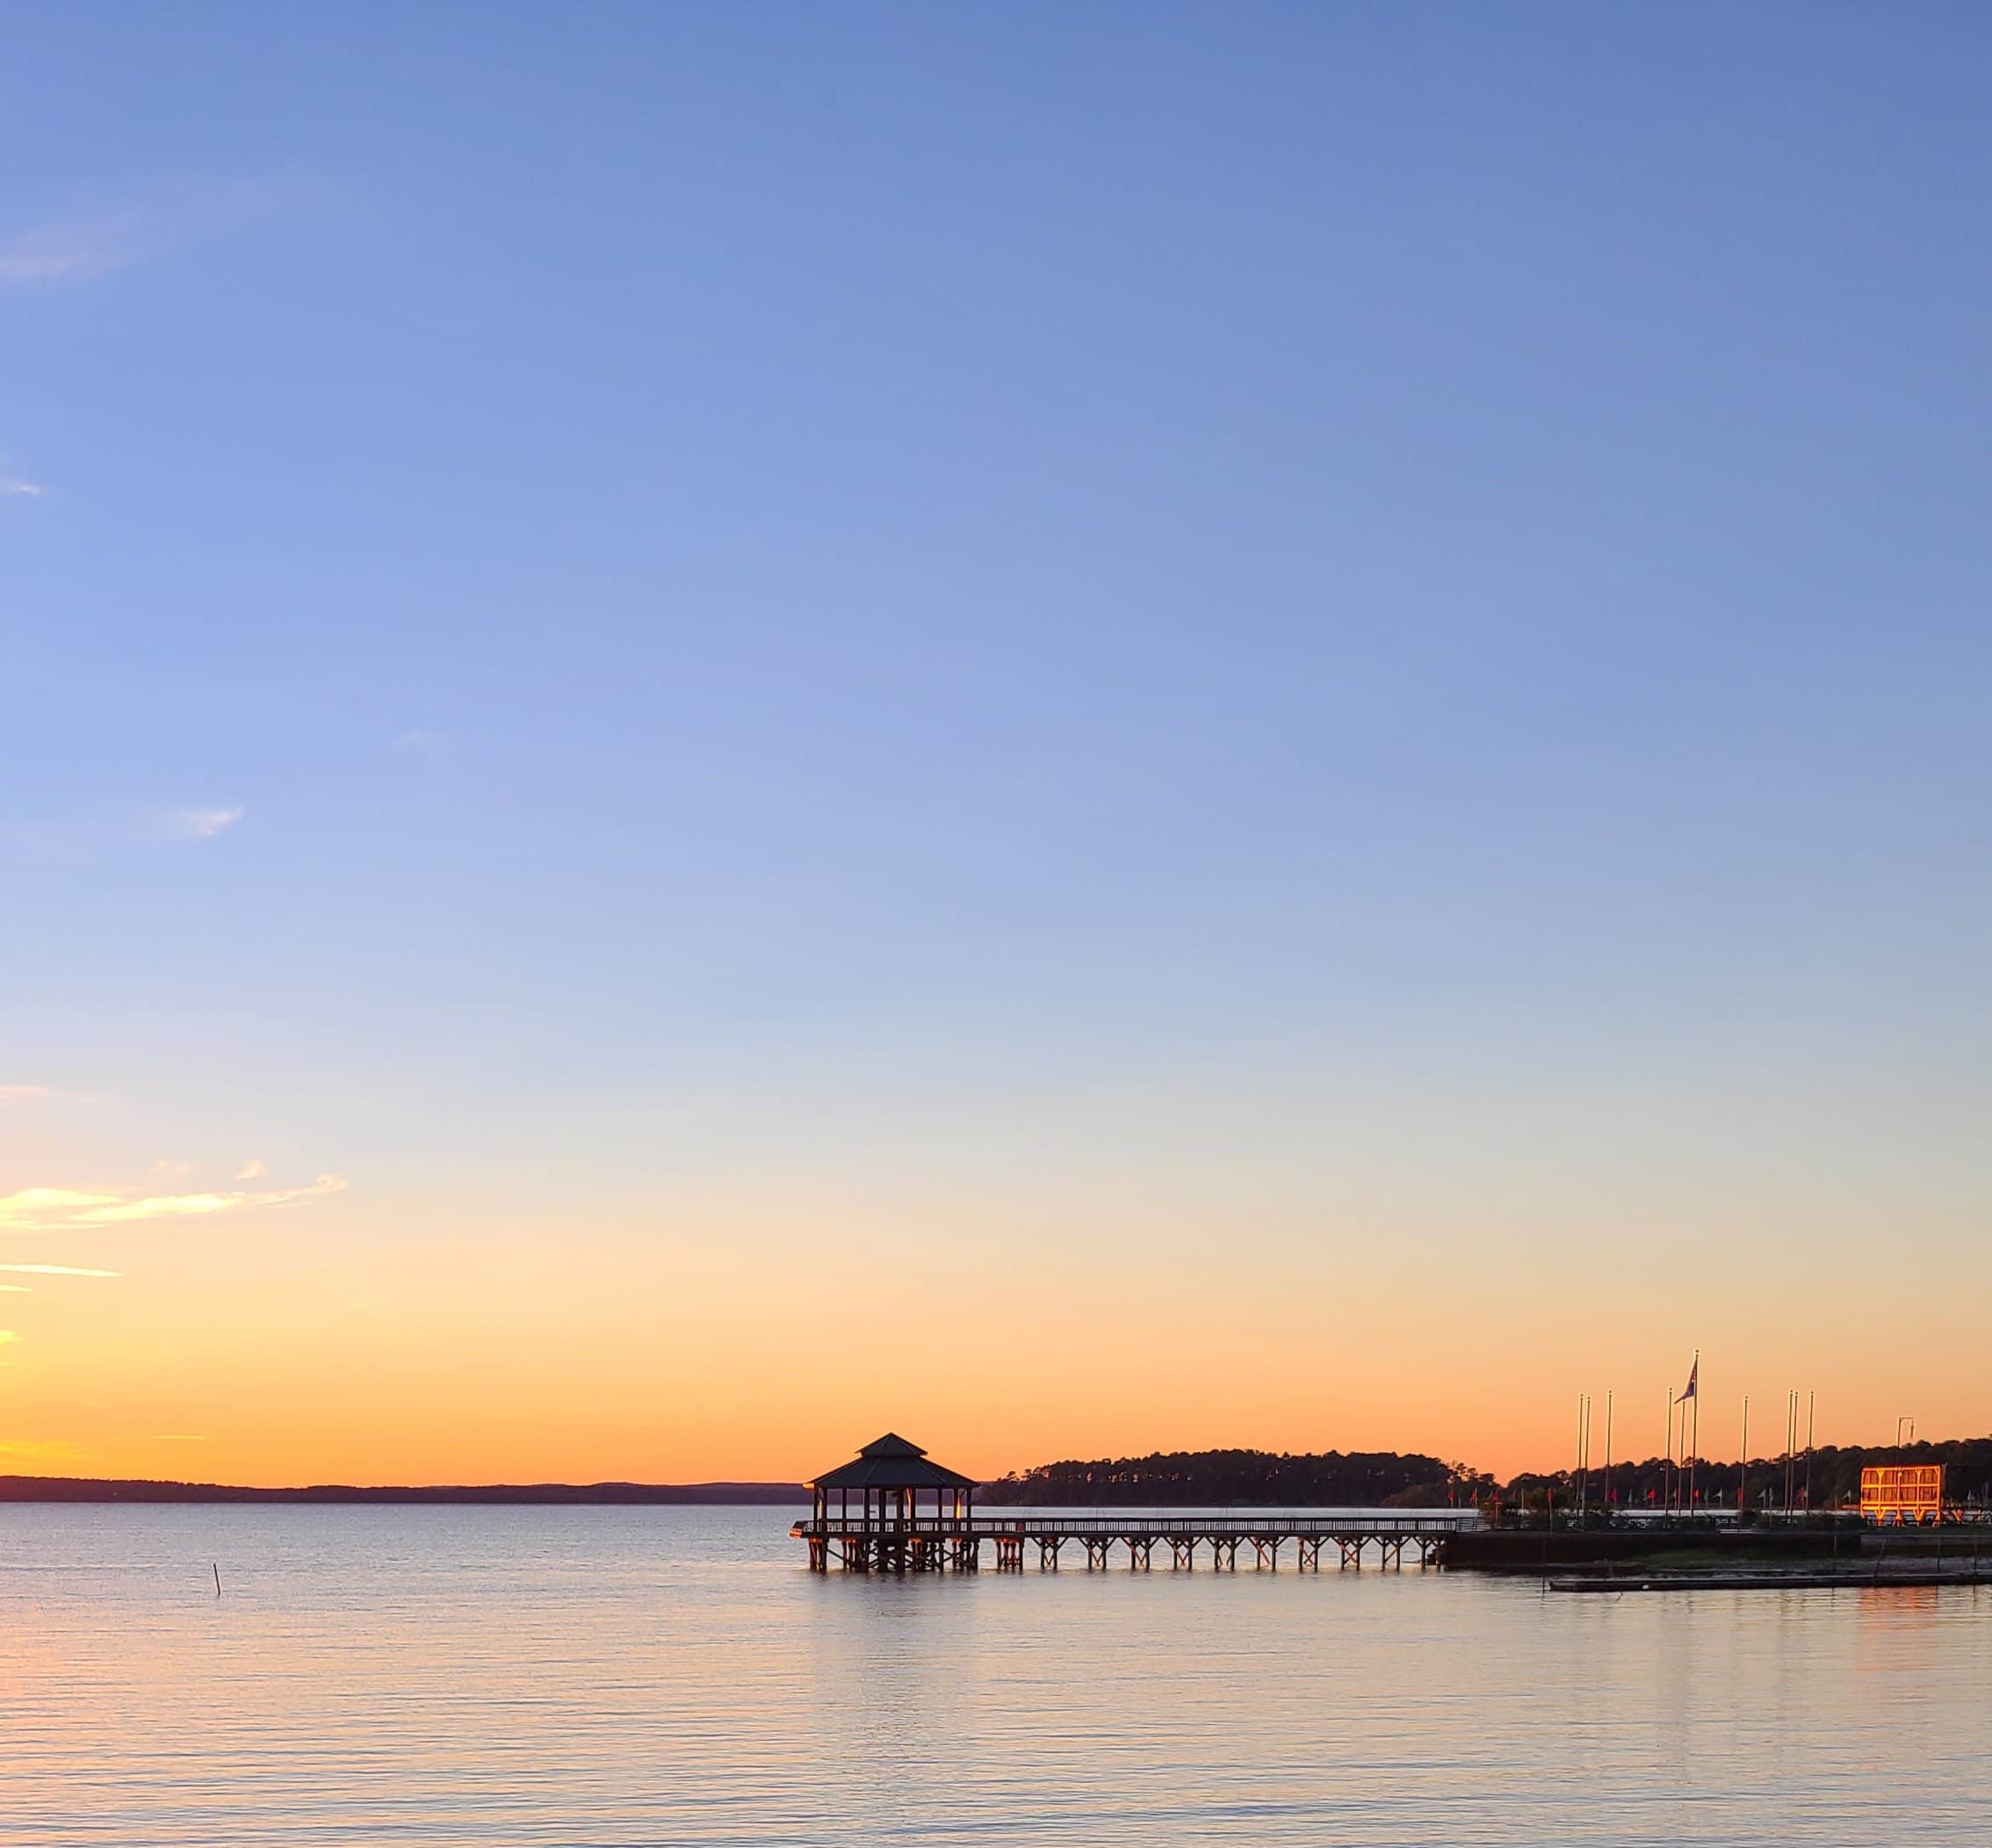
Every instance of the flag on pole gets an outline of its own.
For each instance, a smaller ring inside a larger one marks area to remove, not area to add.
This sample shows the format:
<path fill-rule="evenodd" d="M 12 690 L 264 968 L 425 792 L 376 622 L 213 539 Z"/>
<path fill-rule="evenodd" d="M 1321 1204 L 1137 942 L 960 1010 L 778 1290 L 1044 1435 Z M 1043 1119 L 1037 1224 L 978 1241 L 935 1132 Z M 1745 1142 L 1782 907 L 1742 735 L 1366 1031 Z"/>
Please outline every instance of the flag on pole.
<path fill-rule="evenodd" d="M 1697 1396 L 1697 1379 L 1699 1369 L 1699 1361 L 1698 1357 L 1691 1366 L 1691 1372 L 1685 1390 L 1678 1397 L 1675 1403 L 1683 1403 Z"/>

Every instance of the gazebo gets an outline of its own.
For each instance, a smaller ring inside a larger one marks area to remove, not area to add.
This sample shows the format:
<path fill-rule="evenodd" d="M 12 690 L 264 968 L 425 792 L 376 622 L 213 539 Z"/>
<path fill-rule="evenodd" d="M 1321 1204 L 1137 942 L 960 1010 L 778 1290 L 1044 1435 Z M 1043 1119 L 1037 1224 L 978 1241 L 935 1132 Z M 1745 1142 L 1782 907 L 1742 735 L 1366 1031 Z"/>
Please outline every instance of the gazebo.
<path fill-rule="evenodd" d="M 848 1532 L 852 1527 L 849 1497 L 855 1491 L 861 1498 L 858 1527 L 863 1532 L 904 1533 L 920 1520 L 919 1498 L 922 1491 L 932 1491 L 935 1498 L 933 1518 L 937 1526 L 964 1521 L 972 1516 L 973 1479 L 930 1461 L 922 1448 L 890 1432 L 862 1447 L 855 1459 L 816 1478 L 812 1483 L 814 1526 L 821 1532 L 830 1520 L 831 1498 L 835 1497 L 837 1527 Z"/>

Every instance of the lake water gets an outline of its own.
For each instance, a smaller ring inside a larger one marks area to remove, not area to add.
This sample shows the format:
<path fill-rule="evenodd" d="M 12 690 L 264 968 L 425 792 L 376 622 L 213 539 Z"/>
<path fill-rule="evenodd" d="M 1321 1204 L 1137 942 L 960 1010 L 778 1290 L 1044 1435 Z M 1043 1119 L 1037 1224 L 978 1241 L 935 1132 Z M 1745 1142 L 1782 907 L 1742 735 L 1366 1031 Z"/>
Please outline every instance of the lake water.
<path fill-rule="evenodd" d="M 779 1509 L 73 1508 L 1 1507 L 0 1838 L 8 1844 L 1835 1844 L 1897 1839 L 1911 1827 L 1953 1843 L 1992 1843 L 1992 1588 L 1559 1598 L 1530 1583 L 1456 1574 L 1064 1571 L 892 1579 L 808 1575 Z"/>

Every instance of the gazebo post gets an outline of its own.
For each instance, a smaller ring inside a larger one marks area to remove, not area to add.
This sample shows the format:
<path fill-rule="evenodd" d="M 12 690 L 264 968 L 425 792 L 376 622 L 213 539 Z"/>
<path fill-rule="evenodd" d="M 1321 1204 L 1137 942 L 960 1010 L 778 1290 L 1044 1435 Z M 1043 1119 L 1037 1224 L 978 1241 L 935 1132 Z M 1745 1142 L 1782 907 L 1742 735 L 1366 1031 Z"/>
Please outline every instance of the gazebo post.
<path fill-rule="evenodd" d="M 956 1541 L 951 1556 L 957 1568 L 972 1570 L 973 1562 L 961 1548 L 962 1528 L 973 1480 L 928 1460 L 924 1450 L 891 1432 L 861 1449 L 856 1459 L 825 1474 L 811 1483 L 814 1526 L 826 1550 L 831 1531 L 829 1494 L 834 1489 L 839 1501 L 836 1527 L 847 1565 L 861 1570 L 899 1570 L 935 1567 L 948 1563 L 942 1541 Z M 933 1491 L 932 1524 L 923 1510 L 921 1490 Z M 859 1491 L 858 1521 L 853 1523 L 849 1493 L 854 1487 Z"/>

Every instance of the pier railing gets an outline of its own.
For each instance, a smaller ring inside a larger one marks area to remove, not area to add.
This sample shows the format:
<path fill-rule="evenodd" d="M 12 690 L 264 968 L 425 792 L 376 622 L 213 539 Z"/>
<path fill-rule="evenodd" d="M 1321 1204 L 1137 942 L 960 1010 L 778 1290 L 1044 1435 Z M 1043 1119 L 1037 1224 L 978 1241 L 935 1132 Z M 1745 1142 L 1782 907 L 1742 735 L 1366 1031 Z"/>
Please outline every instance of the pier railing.
<path fill-rule="evenodd" d="M 1277 1570 L 1282 1548 L 1291 1545 L 1299 1569 L 1318 1570 L 1324 1549 L 1346 1567 L 1360 1568 L 1366 1548 L 1374 1548 L 1379 1564 L 1401 1568 L 1407 1548 L 1419 1566 L 1440 1565 L 1449 1541 L 1478 1522 L 1476 1511 L 1295 1512 L 1271 1509 L 1228 1509 L 1164 1514 L 1070 1511 L 877 1520 L 831 1511 L 797 1520 L 791 1536 L 808 1541 L 811 1569 L 826 1572 L 835 1557 L 849 1570 L 978 1570 L 985 1545 L 992 1548 L 999 1570 L 1021 1570 L 1026 1547 L 1035 1547 L 1041 1569 L 1056 1570 L 1066 1545 L 1084 1553 L 1088 1570 L 1105 1568 L 1116 1548 L 1124 1548 L 1129 1566 L 1145 1571 L 1157 1548 L 1176 1569 L 1194 1568 L 1202 1549 L 1212 1568 L 1235 1570 L 1241 1547 L 1261 1566 Z"/>
<path fill-rule="evenodd" d="M 845 1518 L 833 1512 L 822 1521 L 808 1516 L 796 1521 L 792 1535 L 882 1533 L 911 1538 L 1083 1537 L 1087 1535 L 1169 1537 L 1234 1533 L 1242 1537 L 1274 1533 L 1288 1537 L 1336 1537 L 1356 1534 L 1447 1535 L 1479 1524 L 1477 1510 L 1425 1512 L 1401 1514 L 1382 1510 L 1357 1514 L 1300 1515 L 1273 1510 L 1226 1509 L 1202 1513 L 1163 1516 L 1112 1514 L 1097 1516 L 1063 1512 L 1056 1515 L 977 1516 L 957 1520 L 928 1518 L 867 1522 L 855 1513 Z"/>

